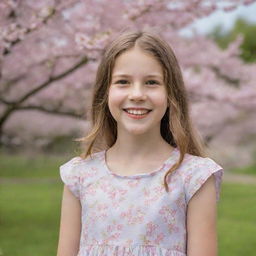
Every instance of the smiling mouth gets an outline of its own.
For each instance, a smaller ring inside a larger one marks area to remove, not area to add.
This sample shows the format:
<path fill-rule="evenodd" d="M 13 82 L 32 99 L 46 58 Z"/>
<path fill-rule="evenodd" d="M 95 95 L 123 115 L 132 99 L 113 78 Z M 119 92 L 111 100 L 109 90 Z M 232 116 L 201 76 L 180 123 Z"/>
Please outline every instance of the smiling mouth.
<path fill-rule="evenodd" d="M 125 112 L 131 115 L 139 116 L 143 116 L 147 114 L 153 110 L 145 110 L 147 109 L 143 110 L 145 109 L 141 110 L 135 110 L 123 109 Z"/>

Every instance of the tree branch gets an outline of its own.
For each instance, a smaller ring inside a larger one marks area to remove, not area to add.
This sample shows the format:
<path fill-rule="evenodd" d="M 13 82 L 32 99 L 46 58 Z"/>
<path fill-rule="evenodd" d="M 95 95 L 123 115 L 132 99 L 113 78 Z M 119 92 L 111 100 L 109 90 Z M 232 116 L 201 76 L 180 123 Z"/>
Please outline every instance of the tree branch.
<path fill-rule="evenodd" d="M 84 118 L 84 114 L 83 113 L 79 114 L 75 113 L 75 111 L 61 111 L 58 109 L 53 109 L 47 108 L 43 106 L 31 105 L 27 105 L 29 106 L 22 106 L 15 110 L 18 110 L 16 111 L 25 110 L 37 110 L 51 114 L 57 115 L 66 116 L 77 118 L 79 119 Z"/>
<path fill-rule="evenodd" d="M 59 80 L 65 77 L 77 69 L 81 67 L 87 63 L 88 62 L 88 58 L 87 57 L 83 57 L 79 62 L 74 65 L 74 66 L 60 74 L 52 77 L 49 77 L 48 80 L 41 84 L 31 91 L 26 94 L 17 101 L 16 101 L 15 105 L 17 106 L 19 105 L 31 96 L 35 94 L 48 86 L 53 82 L 57 80 Z"/>
<path fill-rule="evenodd" d="M 226 82 L 232 85 L 237 88 L 239 88 L 240 84 L 240 80 L 238 79 L 232 78 L 222 73 L 221 72 L 219 68 L 215 66 L 209 66 L 209 67 L 218 77 L 222 79 Z"/>
<path fill-rule="evenodd" d="M 48 80 L 41 84 L 37 87 L 23 96 L 18 100 L 14 102 L 9 101 L 2 98 L 0 98 L 0 101 L 5 104 L 9 105 L 5 112 L 3 114 L 0 118 L 0 130 L 1 132 L 1 128 L 4 123 L 8 118 L 12 112 L 21 108 L 21 103 L 23 103 L 25 101 L 31 96 L 35 94 L 48 86 L 53 82 L 57 80 L 61 79 L 65 77 L 71 73 L 75 70 L 81 67 L 87 63 L 88 62 L 88 58 L 87 57 L 83 57 L 79 62 L 74 65 L 74 66 L 60 74 L 53 77 L 49 77 Z M 79 114 L 78 117 L 80 116 L 81 117 Z"/>

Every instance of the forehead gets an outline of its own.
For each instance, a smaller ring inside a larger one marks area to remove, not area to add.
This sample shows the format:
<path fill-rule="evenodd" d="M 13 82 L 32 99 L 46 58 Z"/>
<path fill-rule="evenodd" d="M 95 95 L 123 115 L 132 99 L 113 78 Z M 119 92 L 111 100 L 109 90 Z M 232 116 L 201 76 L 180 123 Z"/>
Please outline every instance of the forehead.
<path fill-rule="evenodd" d="M 163 69 L 161 65 L 157 59 L 153 55 L 146 51 L 139 48 L 140 47 L 135 47 L 133 48 L 128 50 L 124 52 L 116 58 L 113 70 L 112 71 L 112 75 L 114 76 L 119 74 L 134 75 L 149 75 L 153 74 L 160 77 L 163 77 Z"/>

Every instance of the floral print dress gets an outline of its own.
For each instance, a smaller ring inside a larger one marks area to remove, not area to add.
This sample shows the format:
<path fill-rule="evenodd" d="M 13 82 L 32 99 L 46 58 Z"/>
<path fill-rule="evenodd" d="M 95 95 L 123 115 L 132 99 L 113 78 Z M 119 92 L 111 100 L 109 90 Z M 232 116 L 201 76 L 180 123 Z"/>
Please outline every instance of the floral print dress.
<path fill-rule="evenodd" d="M 186 154 L 181 166 L 168 176 L 168 182 L 169 192 L 166 191 L 163 185 L 164 175 L 173 164 L 178 160 L 179 150 L 175 148 L 168 159 L 158 168 L 149 173 L 143 173 L 127 176 L 114 173 L 109 169 L 106 163 L 106 150 L 95 153 L 90 157 L 83 159 L 79 157 L 75 157 L 60 166 L 60 175 L 63 182 L 80 201 L 82 210 L 81 217 L 82 226 L 78 256 L 186 256 L 186 215 L 188 202 L 192 197 L 212 174 L 215 176 L 216 199 L 218 202 L 220 195 L 220 189 L 223 173 L 223 168 L 211 159 Z"/>

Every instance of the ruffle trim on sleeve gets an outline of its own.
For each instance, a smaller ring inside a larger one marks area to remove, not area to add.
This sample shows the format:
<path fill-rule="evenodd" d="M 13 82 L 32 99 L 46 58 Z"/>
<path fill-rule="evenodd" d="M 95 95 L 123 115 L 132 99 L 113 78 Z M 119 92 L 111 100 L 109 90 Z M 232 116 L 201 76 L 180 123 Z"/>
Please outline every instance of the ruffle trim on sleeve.
<path fill-rule="evenodd" d="M 189 201 L 193 196 L 201 187 L 208 179 L 211 175 L 214 175 L 215 179 L 216 200 L 217 202 L 221 199 L 220 198 L 221 185 L 224 172 L 223 168 L 210 158 L 205 158 L 206 161 L 202 163 L 202 164 L 199 169 L 195 170 L 195 173 L 190 173 L 190 177 L 191 181 L 187 189 L 187 204 Z M 192 176 L 195 175 L 195 177 Z"/>
<path fill-rule="evenodd" d="M 73 158 L 64 164 L 59 167 L 60 172 L 60 176 L 63 182 L 69 189 L 74 195 L 76 197 L 79 199 L 80 197 L 80 177 L 78 168 L 77 163 L 79 163 L 80 158 L 79 157 L 75 157 Z"/>

